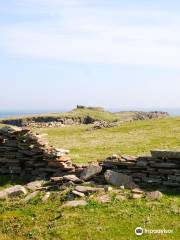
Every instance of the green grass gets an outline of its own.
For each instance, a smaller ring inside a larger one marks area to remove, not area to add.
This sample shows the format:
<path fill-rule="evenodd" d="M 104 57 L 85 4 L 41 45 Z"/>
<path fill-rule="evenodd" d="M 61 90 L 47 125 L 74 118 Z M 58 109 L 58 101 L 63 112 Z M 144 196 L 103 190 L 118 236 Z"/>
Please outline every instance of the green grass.
<path fill-rule="evenodd" d="M 89 201 L 88 206 L 71 209 L 65 209 L 61 207 L 63 199 L 60 195 L 53 194 L 46 204 L 40 201 L 41 194 L 28 203 L 24 203 L 18 200 L 14 200 L 0 201 L 0 240 L 26 239 L 47 240 L 134 240 L 138 239 L 149 240 L 175 240 L 180 238 L 180 222 L 179 218 L 180 210 L 180 194 L 170 191 L 164 192 L 164 197 L 159 201 L 151 201 L 146 199 L 118 201 L 113 199 L 111 203 L 105 204 L 99 204 L 93 200 Z M 91 126 L 67 126 L 63 128 L 55 129 L 42 129 L 38 131 L 48 133 L 50 143 L 59 147 L 69 148 L 74 161 L 79 162 L 93 161 L 107 157 L 113 153 L 124 154 L 133 154 L 135 155 L 147 153 L 154 148 L 180 149 L 180 118 L 166 118 L 168 119 L 140 121 L 125 123 L 118 127 L 92 131 L 85 131 Z M 171 229 L 175 232 L 169 235 L 144 235 L 140 237 L 136 237 L 134 231 L 135 227 L 141 227 L 149 229 Z M 0 189 L 14 184 L 20 184 L 22 179 L 8 179 L 0 177 Z"/>
<path fill-rule="evenodd" d="M 164 239 L 177 239 L 180 234 L 180 223 L 179 219 L 180 209 L 180 200 L 178 195 L 168 195 L 168 192 L 162 200 L 153 202 L 146 199 L 138 200 L 129 200 L 120 201 L 114 200 L 110 203 L 105 205 L 99 204 L 93 200 L 90 200 L 87 207 L 79 207 L 75 209 L 65 209 L 61 207 L 62 201 L 63 199 L 59 196 L 53 194 L 47 203 L 42 203 L 39 196 L 38 196 L 30 202 L 26 204 L 18 200 L 11 200 L 4 202 L 0 201 L 0 240 L 27 239 L 49 240 L 53 239 L 72 240 L 102 240 L 106 239 L 117 240 L 122 240 L 126 239 L 133 240 L 139 238 L 135 236 L 134 229 L 140 226 L 147 229 L 171 229 L 175 232 L 173 234 L 160 236 L 156 235 L 145 235 L 140 238 L 143 239 L 157 239 L 155 240 Z"/>
<path fill-rule="evenodd" d="M 104 158 L 113 154 L 113 153 L 120 154 L 138 155 L 145 154 L 149 154 L 150 150 L 158 148 L 163 149 L 180 149 L 180 117 L 170 118 L 151 120 L 141 121 L 137 121 L 126 123 L 114 128 L 97 130 L 91 131 L 86 130 L 92 126 L 67 126 L 63 128 L 57 128 L 41 129 L 40 132 L 48 133 L 48 137 L 50 144 L 59 147 L 70 149 L 70 154 L 74 162 L 90 162 L 104 159 Z"/>

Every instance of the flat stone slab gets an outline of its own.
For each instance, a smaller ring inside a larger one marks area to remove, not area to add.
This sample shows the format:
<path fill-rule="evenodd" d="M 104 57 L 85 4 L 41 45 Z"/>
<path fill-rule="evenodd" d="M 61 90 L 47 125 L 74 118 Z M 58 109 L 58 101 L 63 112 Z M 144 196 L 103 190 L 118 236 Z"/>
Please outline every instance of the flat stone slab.
<path fill-rule="evenodd" d="M 75 190 L 73 190 L 72 193 L 76 196 L 81 197 L 85 197 L 85 194 L 81 192 L 79 192 Z"/>
<path fill-rule="evenodd" d="M 151 154 L 153 158 L 168 159 L 176 159 L 180 160 L 180 149 L 179 151 L 165 150 L 153 150 L 152 149 Z"/>
<path fill-rule="evenodd" d="M 43 186 L 45 183 L 45 181 L 41 180 L 35 180 L 37 181 L 29 182 L 26 186 L 26 188 L 31 191 L 35 191 L 42 187 L 43 187 Z"/>
<path fill-rule="evenodd" d="M 83 181 L 76 176 L 74 175 L 65 175 L 63 178 L 64 181 L 71 181 L 75 183 L 82 183 Z"/>
<path fill-rule="evenodd" d="M 96 197 L 96 200 L 100 203 L 107 203 L 111 202 L 111 196 L 108 194 L 104 194 L 106 195 L 103 195 Z"/>
<path fill-rule="evenodd" d="M 75 201 L 69 201 L 64 204 L 63 207 L 71 207 L 86 206 L 88 203 L 84 200 L 79 200 Z"/>
<path fill-rule="evenodd" d="M 93 193 L 101 191 L 104 191 L 104 188 L 99 188 L 84 186 L 76 186 L 75 189 L 76 191 L 84 193 Z"/>

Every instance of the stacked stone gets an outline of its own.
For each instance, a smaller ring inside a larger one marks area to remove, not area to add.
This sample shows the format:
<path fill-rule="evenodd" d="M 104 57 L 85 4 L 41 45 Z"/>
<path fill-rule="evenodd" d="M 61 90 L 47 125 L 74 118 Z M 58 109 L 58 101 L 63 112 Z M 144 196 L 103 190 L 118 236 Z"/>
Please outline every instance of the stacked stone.
<path fill-rule="evenodd" d="M 0 130 L 0 174 L 25 174 L 37 176 L 42 177 L 51 176 L 56 175 L 56 176 L 65 174 L 75 172 L 75 168 L 72 163 L 68 155 L 69 150 L 59 149 L 48 146 L 48 144 L 45 140 L 43 135 L 36 134 L 29 131 L 29 130 L 16 127 L 5 127 Z"/>
<path fill-rule="evenodd" d="M 152 151 L 150 156 L 135 157 L 127 156 L 120 156 L 114 155 L 101 162 L 103 170 L 111 169 L 128 175 L 132 177 L 135 183 L 141 184 L 146 184 L 162 186 L 162 185 L 170 187 L 180 187 L 180 151 L 166 151 L 160 150 L 158 151 Z"/>

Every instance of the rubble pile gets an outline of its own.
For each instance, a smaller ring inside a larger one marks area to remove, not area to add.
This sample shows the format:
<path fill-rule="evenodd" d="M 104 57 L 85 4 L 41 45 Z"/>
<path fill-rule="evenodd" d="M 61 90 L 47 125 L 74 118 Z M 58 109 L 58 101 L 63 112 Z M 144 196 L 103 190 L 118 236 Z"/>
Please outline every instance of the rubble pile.
<path fill-rule="evenodd" d="M 151 151 L 151 156 L 131 157 L 133 156 L 119 156 L 115 154 L 100 163 L 104 171 L 109 170 L 113 170 L 117 172 L 125 174 L 132 177 L 133 181 L 139 185 L 144 184 L 163 186 L 174 187 L 180 187 L 180 151 L 173 151 L 157 150 L 155 151 Z"/>
<path fill-rule="evenodd" d="M 76 168 L 72 163 L 68 155 L 69 150 L 59 149 L 55 148 L 48 145 L 44 138 L 46 136 L 33 133 L 26 129 L 10 126 L 12 127 L 5 127 L 0 129 L 0 174 L 23 174 L 42 177 L 67 174 L 75 172 Z"/>

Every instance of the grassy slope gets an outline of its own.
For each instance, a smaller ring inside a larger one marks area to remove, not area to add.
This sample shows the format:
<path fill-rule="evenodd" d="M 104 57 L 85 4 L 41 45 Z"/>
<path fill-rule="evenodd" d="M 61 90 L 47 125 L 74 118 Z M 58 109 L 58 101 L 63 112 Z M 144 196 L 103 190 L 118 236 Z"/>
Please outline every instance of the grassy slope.
<path fill-rule="evenodd" d="M 67 148 L 71 150 L 71 155 L 72 159 L 76 162 L 86 162 L 100 160 L 114 153 L 121 154 L 139 155 L 140 154 L 149 154 L 151 149 L 159 148 L 163 149 L 166 148 L 175 149 L 180 148 L 180 118 L 168 118 L 164 119 L 140 121 L 136 121 L 128 123 L 123 123 L 121 126 L 108 129 L 104 129 L 92 131 L 85 131 L 91 126 L 75 126 L 60 128 L 41 129 L 40 132 L 48 133 L 49 139 L 50 144 L 60 147 Z"/>
<path fill-rule="evenodd" d="M 175 232 L 170 235 L 143 235 L 141 239 L 164 240 L 179 239 L 180 233 L 180 223 L 179 219 L 180 209 L 180 199 L 179 194 L 168 193 L 166 192 L 162 200 L 153 202 L 145 199 L 141 200 L 134 200 L 116 201 L 112 199 L 111 203 L 104 205 L 100 205 L 93 201 L 90 201 L 87 207 L 73 209 L 61 209 L 61 198 L 57 196 L 52 196 L 48 202 L 43 204 L 38 197 L 31 202 L 27 204 L 18 201 L 0 201 L 0 240 L 24 239 L 51 240 L 51 239 L 74 240 L 129 240 L 140 239 L 134 235 L 134 229 L 138 226 L 144 227 L 148 229 L 171 229 Z M 119 153 L 126 153 L 139 154 L 143 152 L 149 152 L 150 149 L 158 147 L 165 148 L 180 148 L 180 118 L 168 118 L 170 119 L 143 121 L 124 124 L 120 127 L 112 129 L 105 129 L 92 132 L 86 132 L 84 127 L 67 127 L 60 129 L 43 129 L 42 132 L 48 132 L 50 141 L 58 146 L 72 149 L 72 155 L 76 161 L 81 161 L 92 160 L 104 158 L 114 152 Z M 7 182 L 8 186 L 13 183 Z M 5 186 L 3 181 L 1 185 Z"/>

